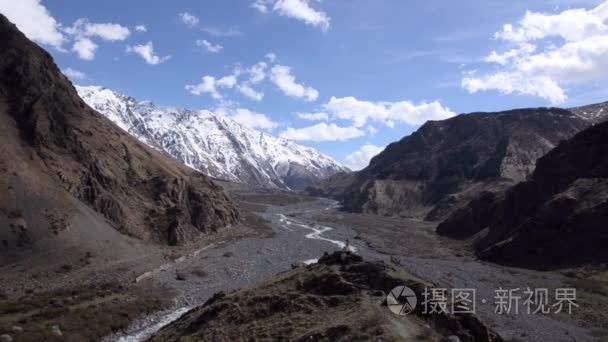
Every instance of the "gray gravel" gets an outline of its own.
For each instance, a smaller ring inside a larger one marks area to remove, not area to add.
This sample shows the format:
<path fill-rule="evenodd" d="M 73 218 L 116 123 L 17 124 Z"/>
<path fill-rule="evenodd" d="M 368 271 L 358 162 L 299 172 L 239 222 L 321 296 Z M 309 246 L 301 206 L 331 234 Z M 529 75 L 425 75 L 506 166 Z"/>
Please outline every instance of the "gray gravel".
<path fill-rule="evenodd" d="M 276 234 L 271 238 L 248 238 L 212 246 L 194 256 L 164 268 L 149 277 L 152 281 L 169 286 L 177 291 L 176 303 L 173 309 L 147 317 L 134 326 L 125 336 L 110 336 L 108 340 L 137 341 L 144 340 L 161 327 L 175 319 L 188 308 L 202 304 L 215 293 L 243 288 L 270 278 L 277 273 L 289 270 L 291 265 L 320 257 L 325 252 L 330 252 L 341 248 L 340 242 L 348 242 L 367 260 L 384 260 L 390 257 L 369 248 L 362 240 L 355 239 L 356 231 L 341 224 L 319 235 L 326 240 L 307 238 L 316 229 L 322 229 L 328 225 L 317 226 L 314 218 L 315 214 L 332 212 L 336 206 L 335 201 L 320 199 L 315 201 L 286 206 L 270 206 L 263 216 L 272 223 L 272 227 Z M 475 288 L 477 292 L 477 312 L 481 319 L 507 340 L 532 341 L 595 341 L 587 331 L 548 315 L 527 315 L 521 302 L 519 315 L 498 315 L 494 313 L 494 290 L 500 288 L 534 287 L 546 280 L 547 284 L 553 283 L 551 278 L 529 271 L 518 271 L 482 262 L 420 258 L 413 256 L 396 256 L 405 267 L 418 276 L 442 287 L 451 288 Z M 204 278 L 193 274 L 193 270 L 204 270 L 207 274 Z M 176 274 L 180 274 L 186 280 L 177 280 Z M 487 304 L 479 303 L 486 298 Z"/>

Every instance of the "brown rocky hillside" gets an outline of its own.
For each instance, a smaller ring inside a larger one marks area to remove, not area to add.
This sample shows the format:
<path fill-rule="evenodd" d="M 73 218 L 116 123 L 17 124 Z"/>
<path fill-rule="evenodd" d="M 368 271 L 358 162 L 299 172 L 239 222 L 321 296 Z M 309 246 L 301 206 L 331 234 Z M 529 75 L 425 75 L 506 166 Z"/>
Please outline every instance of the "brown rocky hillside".
<path fill-rule="evenodd" d="M 35 246 L 37 241 L 47 241 L 76 225 L 85 231 L 101 224 L 98 217 L 84 209 L 82 203 L 102 215 L 111 226 L 123 233 L 143 240 L 164 244 L 182 244 L 235 222 L 237 210 L 219 187 L 208 178 L 145 146 L 88 106 L 81 100 L 70 82 L 60 71 L 49 54 L 24 36 L 12 23 L 0 14 L 0 225 L 8 227 L 2 231 L 3 249 Z"/>

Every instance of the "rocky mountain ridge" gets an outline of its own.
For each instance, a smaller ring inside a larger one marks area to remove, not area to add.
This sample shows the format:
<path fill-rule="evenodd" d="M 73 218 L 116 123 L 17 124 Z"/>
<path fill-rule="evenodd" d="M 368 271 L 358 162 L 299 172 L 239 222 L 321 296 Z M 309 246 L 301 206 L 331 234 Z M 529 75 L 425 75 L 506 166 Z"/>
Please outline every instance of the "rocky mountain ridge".
<path fill-rule="evenodd" d="M 95 86 L 76 86 L 78 92 L 85 102 L 141 141 L 206 174 L 214 177 L 256 186 L 286 189 L 302 189 L 336 173 L 348 170 L 331 158 L 314 149 L 297 144 L 289 140 L 278 138 L 238 123 L 227 115 L 213 113 L 206 110 L 192 110 L 159 106 L 149 101 L 141 101 L 106 88 Z"/>
<path fill-rule="evenodd" d="M 13 228 L 2 230 L 3 248 L 10 252 L 25 247 L 34 249 L 37 241 L 47 242 L 62 238 L 64 233 L 80 234 L 62 242 L 71 244 L 83 237 L 93 239 L 102 237 L 88 236 L 85 231 L 98 227 L 102 232 L 108 224 L 124 234 L 144 240 L 164 244 L 183 244 L 237 221 L 238 212 L 221 188 L 204 175 L 186 167 L 141 143 L 83 102 L 70 82 L 61 72 L 48 53 L 25 37 L 5 16 L 0 16 L 0 147 L 0 225 Z"/>
<path fill-rule="evenodd" d="M 477 199 L 453 214 L 436 229 L 439 234 L 459 238 L 476 237 L 474 247 L 481 258 L 509 265 L 545 269 L 603 263 L 608 261 L 605 245 L 608 241 L 606 226 L 608 222 L 608 138 L 608 122 L 596 125 L 567 140 L 538 160 L 537 167 L 529 179 L 512 187 L 505 192 Z"/>
<path fill-rule="evenodd" d="M 573 135 L 608 117 L 604 103 L 569 110 L 554 108 L 539 108 L 519 109 L 495 113 L 479 113 L 463 114 L 443 121 L 429 121 L 412 134 L 390 145 L 382 152 L 371 160 L 369 166 L 360 171 L 346 175 L 337 174 L 308 188 L 307 192 L 314 195 L 330 197 L 342 201 L 345 209 L 349 211 L 422 218 L 432 221 L 440 221 L 455 210 L 465 205 L 482 192 L 497 193 L 525 180 L 535 169 L 536 160 Z"/>

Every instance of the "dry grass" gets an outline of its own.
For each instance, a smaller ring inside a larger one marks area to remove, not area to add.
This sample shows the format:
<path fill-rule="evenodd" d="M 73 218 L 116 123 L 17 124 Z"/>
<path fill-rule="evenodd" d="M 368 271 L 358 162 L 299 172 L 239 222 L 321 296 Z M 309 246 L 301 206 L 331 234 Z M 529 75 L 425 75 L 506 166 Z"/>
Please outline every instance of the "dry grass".
<path fill-rule="evenodd" d="M 159 309 L 163 305 L 161 289 L 131 289 L 115 284 L 107 284 L 98 286 L 87 286 L 73 289 L 36 294 L 13 301 L 5 300 L 0 300 L 0 334 L 7 333 L 11 335 L 18 341 L 87 341 L 98 340 L 102 337 L 117 331 L 127 328 L 129 324 L 142 315 Z M 54 336 L 50 328 L 55 325 L 59 326 L 64 336 L 60 337 Z M 11 326 L 18 326 L 24 329 L 18 335 L 11 330 Z"/>

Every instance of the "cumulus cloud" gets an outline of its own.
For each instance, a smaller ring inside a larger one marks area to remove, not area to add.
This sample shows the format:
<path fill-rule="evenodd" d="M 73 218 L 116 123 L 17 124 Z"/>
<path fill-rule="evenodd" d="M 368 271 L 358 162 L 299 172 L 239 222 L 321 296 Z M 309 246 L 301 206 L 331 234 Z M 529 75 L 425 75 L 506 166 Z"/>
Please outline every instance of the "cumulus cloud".
<path fill-rule="evenodd" d="M 237 75 L 229 75 L 221 78 L 217 81 L 217 85 L 222 88 L 233 88 L 237 83 Z"/>
<path fill-rule="evenodd" d="M 271 11 L 280 15 L 301 21 L 306 24 L 314 27 L 318 27 L 325 31 L 330 27 L 330 17 L 325 12 L 312 8 L 309 0 L 255 0 L 251 6 L 255 9 L 262 13 L 268 13 Z"/>
<path fill-rule="evenodd" d="M 218 79 L 212 76 L 207 75 L 202 77 L 202 81 L 200 83 L 193 85 L 186 85 L 184 88 L 194 95 L 201 95 L 205 93 L 210 95 L 213 99 L 222 99 L 223 97 L 219 92 L 218 88 L 233 88 L 237 83 L 237 75 L 230 75 L 222 77 Z"/>
<path fill-rule="evenodd" d="M 269 10 L 267 5 L 267 1 L 265 0 L 255 0 L 251 5 L 251 7 L 263 13 L 268 13 Z"/>
<path fill-rule="evenodd" d="M 80 71 L 68 67 L 68 68 L 62 70 L 62 73 L 72 80 L 81 80 L 86 78 L 86 74 Z"/>
<path fill-rule="evenodd" d="M 140 32 L 147 32 L 147 27 L 145 25 L 141 24 L 139 25 L 137 25 L 134 27 L 135 31 Z"/>
<path fill-rule="evenodd" d="M 200 83 L 192 85 L 186 85 L 184 88 L 194 95 L 198 96 L 204 93 L 210 94 L 213 98 L 218 99 L 222 98 L 221 94 L 218 91 L 216 87 L 216 81 L 214 77 L 206 75 L 202 77 L 202 81 Z"/>
<path fill-rule="evenodd" d="M 349 120 L 353 122 L 354 127 L 361 128 L 369 121 L 374 121 L 381 122 L 390 127 L 394 126 L 395 122 L 403 122 L 412 125 L 420 125 L 429 120 L 442 120 L 456 115 L 449 108 L 442 106 L 438 101 L 430 102 L 424 102 L 417 105 L 409 101 L 389 102 L 375 102 L 359 100 L 353 97 L 347 97 L 341 98 L 331 97 L 330 101 L 324 105 L 325 110 L 334 117 L 340 119 Z"/>
<path fill-rule="evenodd" d="M 200 21 L 199 18 L 192 14 L 186 11 L 179 14 L 179 19 L 185 24 L 189 27 L 192 28 L 198 25 Z"/>
<path fill-rule="evenodd" d="M 261 101 L 264 97 L 264 93 L 256 88 L 261 86 L 262 81 L 268 80 L 279 88 L 284 95 L 296 98 L 301 98 L 307 101 L 313 101 L 317 99 L 319 95 L 317 90 L 296 82 L 296 79 L 292 72 L 290 67 L 283 65 L 273 65 L 271 61 L 277 59 L 273 54 L 272 58 L 266 57 L 270 64 L 265 61 L 261 61 L 248 67 L 244 67 L 237 64 L 232 74 L 223 77 L 219 79 L 210 75 L 205 75 L 200 84 L 187 85 L 186 89 L 195 95 L 208 94 L 215 99 L 223 99 L 223 95 L 220 93 L 219 88 L 234 89 L 249 99 L 256 101 Z M 228 85 L 221 83 L 230 81 Z"/>
<path fill-rule="evenodd" d="M 282 65 L 276 65 L 272 67 L 270 75 L 271 80 L 285 95 L 296 98 L 302 98 L 308 101 L 314 101 L 318 98 L 319 94 L 316 89 L 297 83 L 295 76 L 292 75 L 290 67 Z"/>
<path fill-rule="evenodd" d="M 315 125 L 302 128 L 288 128 L 280 133 L 280 137 L 287 139 L 298 141 L 312 141 L 316 142 L 327 141 L 341 141 L 363 136 L 365 132 L 356 127 L 342 127 L 332 123 L 328 124 L 323 122 Z"/>
<path fill-rule="evenodd" d="M 264 62 L 259 62 L 250 67 L 247 71 L 250 75 L 250 79 L 249 80 L 250 82 L 255 84 L 256 83 L 262 82 L 266 77 L 266 72 L 267 64 Z"/>
<path fill-rule="evenodd" d="M 237 90 L 238 88 L 239 92 L 252 100 L 256 101 L 260 101 L 264 98 L 264 93 L 256 91 L 256 90 L 252 88 L 249 84 L 245 83 L 238 85 Z"/>
<path fill-rule="evenodd" d="M 57 22 L 44 5 L 41 4 L 40 0 L 0 0 L 0 12 L 3 14 L 12 22 L 30 39 L 41 44 L 49 45 L 57 49 L 62 49 L 62 45 L 66 40 L 66 38 L 60 29 L 61 25 Z"/>
<path fill-rule="evenodd" d="M 98 47 L 93 41 L 87 38 L 81 38 L 76 40 L 73 45 L 71 50 L 77 54 L 81 59 L 88 60 L 93 60 L 95 56 L 95 52 Z"/>
<path fill-rule="evenodd" d="M 505 43 L 506 47 L 504 52 L 493 51 L 483 61 L 499 66 L 498 70 L 484 74 L 464 75 L 461 86 L 471 93 L 482 91 L 493 90 L 506 94 L 522 94 L 535 96 L 545 99 L 554 104 L 564 103 L 568 97 L 565 89 L 567 85 L 608 79 L 608 16 L 608 0 L 602 4 L 592 9 L 570 9 L 554 14 L 532 12 L 528 11 L 517 24 L 506 24 L 501 31 L 494 34 L 495 38 Z"/>
<path fill-rule="evenodd" d="M 82 59 L 89 60 L 93 60 L 98 46 L 92 39 L 97 38 L 108 41 L 122 41 L 128 38 L 130 34 L 130 30 L 122 25 L 113 23 L 92 23 L 86 18 L 80 18 L 75 21 L 71 27 L 64 28 L 65 33 L 74 40 L 71 50 L 77 54 Z"/>
<path fill-rule="evenodd" d="M 161 57 L 155 54 L 153 44 L 150 40 L 145 44 L 139 45 L 127 46 L 126 52 L 130 53 L 134 53 L 138 55 L 144 59 L 148 64 L 155 65 L 162 63 L 170 59 L 172 57 L 169 55 Z"/>
<path fill-rule="evenodd" d="M 385 147 L 381 147 L 370 144 L 367 144 L 362 146 L 356 151 L 350 154 L 345 157 L 345 165 L 354 171 L 360 170 L 364 168 L 369 165 L 369 161 L 375 156 L 382 152 Z"/>
<path fill-rule="evenodd" d="M 212 53 L 219 53 L 223 48 L 224 47 L 218 44 L 214 44 L 208 41 L 203 39 L 204 40 L 196 40 L 196 44 L 197 46 L 205 48 L 207 52 Z"/>
<path fill-rule="evenodd" d="M 126 39 L 130 36 L 130 31 L 128 28 L 116 23 L 90 23 L 87 18 L 79 18 L 70 28 L 66 28 L 66 32 L 74 36 L 81 37 L 98 37 L 104 40 L 111 41 L 121 41 Z"/>
<path fill-rule="evenodd" d="M 278 124 L 270 119 L 269 117 L 264 114 L 251 111 L 247 109 L 241 108 L 237 108 L 231 116 L 232 119 L 248 127 L 256 129 L 271 130 L 279 126 Z"/>
<path fill-rule="evenodd" d="M 128 28 L 116 23 L 91 23 L 85 18 L 77 19 L 72 26 L 67 27 L 58 22 L 50 13 L 40 0 L 22 0 L 16 1 L 0 0 L 0 11 L 11 21 L 30 39 L 38 43 L 51 46 L 60 51 L 65 51 L 63 44 L 72 44 L 71 51 L 75 52 L 80 58 L 87 60 L 94 59 L 98 44 L 94 42 L 93 37 L 108 41 L 117 41 L 124 40 L 131 34 Z"/>
<path fill-rule="evenodd" d="M 323 112 L 316 112 L 312 113 L 297 113 L 298 117 L 304 120 L 313 121 L 325 121 L 329 120 L 329 117 L 327 113 Z"/>

